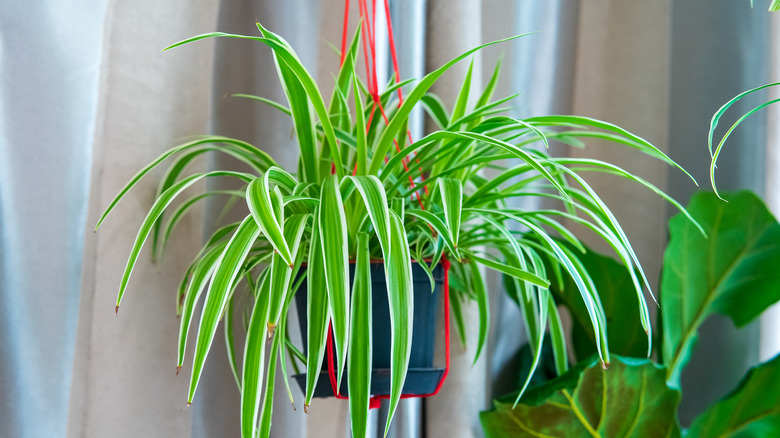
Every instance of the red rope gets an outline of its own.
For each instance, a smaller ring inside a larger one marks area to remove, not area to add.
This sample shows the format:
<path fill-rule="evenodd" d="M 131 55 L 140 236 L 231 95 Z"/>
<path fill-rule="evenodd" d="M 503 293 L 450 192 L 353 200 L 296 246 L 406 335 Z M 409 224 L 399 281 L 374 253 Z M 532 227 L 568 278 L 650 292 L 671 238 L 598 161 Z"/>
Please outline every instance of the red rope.
<path fill-rule="evenodd" d="M 349 10 L 350 0 L 345 0 L 345 7 L 343 23 L 344 22 L 342 33 L 341 51 L 340 58 L 340 66 L 343 66 L 345 60 L 347 41 L 348 32 Z"/>
<path fill-rule="evenodd" d="M 386 125 L 390 125 L 379 96 L 376 63 L 376 0 L 372 0 L 372 14 L 369 15 L 368 6 L 366 0 L 358 0 L 359 16 L 364 19 L 362 28 L 361 37 L 365 49 L 364 58 L 368 87 L 373 103 L 366 125 L 366 131 L 370 127 L 377 107 Z M 444 255 L 441 262 L 444 272 L 444 293 L 443 302 L 444 306 L 445 352 L 445 368 L 435 390 L 428 394 L 404 394 L 400 398 L 418 398 L 436 395 L 442 387 L 448 375 L 450 366 L 450 331 L 449 308 L 449 275 L 450 263 Z M 326 345 L 328 374 L 333 394 L 339 399 L 348 399 L 348 397 L 340 395 L 335 370 L 335 364 L 333 346 L 332 323 L 329 322 Z M 396 84 L 400 82 L 400 75 L 390 13 L 389 0 L 384 0 L 384 4 L 388 33 L 388 37 Z M 345 0 L 345 7 L 342 37 L 340 65 L 344 64 L 347 47 L 347 38 L 349 15 L 349 0 Z M 380 408 L 380 399 L 391 397 L 386 394 L 371 396 L 369 404 L 370 409 Z M 429 195 L 422 170 L 419 166 L 418 168 L 425 195 Z M 403 93 L 400 86 L 397 90 L 399 100 L 398 104 L 399 108 L 403 102 Z M 422 210 L 424 208 L 421 197 L 418 191 L 413 191 Z M 409 172 L 406 156 L 402 161 L 405 172 Z M 393 139 L 397 154 L 401 152 L 397 139 Z M 414 179 L 409 175 L 410 189 L 415 189 Z M 407 130 L 408 143 L 413 143 L 411 132 Z M 335 173 L 335 163 L 330 172 Z M 353 176 L 357 171 L 357 164 L 353 172 Z M 415 161 L 420 165 L 415 153 Z M 370 16 L 371 20 L 364 20 Z M 358 89 L 353 91 L 358 94 Z"/>

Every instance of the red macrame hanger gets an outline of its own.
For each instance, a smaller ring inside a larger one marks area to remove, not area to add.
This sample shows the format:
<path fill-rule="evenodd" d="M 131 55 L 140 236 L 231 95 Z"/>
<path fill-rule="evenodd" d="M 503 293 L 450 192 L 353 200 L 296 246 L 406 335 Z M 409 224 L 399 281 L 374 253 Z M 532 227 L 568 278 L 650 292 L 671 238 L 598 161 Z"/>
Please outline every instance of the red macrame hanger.
<path fill-rule="evenodd" d="M 376 66 L 376 47 L 375 34 L 376 0 L 372 0 L 372 9 L 369 15 L 367 0 L 358 0 L 359 13 L 363 22 L 361 34 L 362 43 L 365 48 L 364 53 L 364 58 L 368 89 L 373 103 L 366 125 L 370 126 L 377 109 L 387 126 L 389 122 L 379 96 Z M 400 398 L 420 398 L 436 395 L 442 387 L 448 375 L 450 366 L 450 331 L 449 308 L 449 275 L 450 263 L 444 255 L 441 262 L 444 271 L 443 290 L 445 349 L 445 368 L 435 390 L 428 394 L 403 394 Z M 328 374 L 332 390 L 337 399 L 349 399 L 339 394 L 337 378 L 335 374 L 334 351 L 332 332 L 332 327 L 329 323 L 326 343 Z M 384 0 L 385 15 L 387 23 L 389 45 L 396 83 L 400 83 L 400 72 L 397 58 L 389 6 L 389 0 Z M 350 4 L 350 0 L 345 0 L 345 4 L 340 63 L 344 64 L 347 45 L 348 27 Z M 386 394 L 371 396 L 369 409 L 380 408 L 380 399 L 390 397 Z M 397 90 L 399 107 L 403 102 L 403 93 L 400 86 Z M 418 192 L 413 191 L 421 209 L 425 209 L 421 198 Z M 423 174 L 420 170 L 420 177 L 425 195 L 429 194 L 427 187 L 424 183 Z M 410 188 L 415 189 L 414 179 L 409 175 Z M 402 161 L 405 171 L 409 171 L 406 157 Z M 398 142 L 393 140 L 397 153 L 401 152 Z M 410 131 L 406 131 L 409 143 L 413 143 Z"/>

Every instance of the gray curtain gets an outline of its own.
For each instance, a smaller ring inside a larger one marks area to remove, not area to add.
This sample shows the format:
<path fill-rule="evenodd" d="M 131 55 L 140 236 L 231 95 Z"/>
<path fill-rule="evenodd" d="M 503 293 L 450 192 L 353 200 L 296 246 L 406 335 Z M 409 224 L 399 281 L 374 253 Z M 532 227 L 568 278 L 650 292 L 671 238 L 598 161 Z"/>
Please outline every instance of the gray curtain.
<path fill-rule="evenodd" d="M 171 293 L 214 216 L 204 208 L 187 216 L 163 259 L 155 266 L 143 251 L 118 316 L 113 315 L 117 286 L 133 238 L 156 189 L 158 172 L 142 180 L 131 195 L 119 205 L 96 235 L 90 231 L 112 198 L 139 168 L 168 148 L 194 134 L 209 132 L 236 136 L 262 146 L 288 167 L 296 163 L 289 122 L 267 107 L 224 95 L 240 91 L 281 99 L 268 49 L 245 41 L 204 41 L 161 54 L 163 46 L 195 34 L 216 30 L 252 33 L 254 18 L 288 38 L 320 83 L 328 84 L 338 62 L 326 42 L 339 46 L 343 1 L 112 0 L 61 4 L 4 2 L 0 17 L 0 356 L 0 437 L 182 437 L 237 436 L 237 392 L 219 345 L 212 350 L 194 406 L 186 408 L 188 372 L 175 376 L 175 349 L 178 327 Z M 500 52 L 505 56 L 501 93 L 524 92 L 517 102 L 517 115 L 571 113 L 608 119 L 650 140 L 691 169 L 701 184 L 706 186 L 706 133 L 709 116 L 730 96 L 770 80 L 769 60 L 770 24 L 774 26 L 764 8 L 730 0 L 588 0 L 398 1 L 392 2 L 403 71 L 415 77 L 480 42 L 534 30 L 541 33 L 484 52 L 476 58 L 477 76 L 488 77 Z M 491 352 L 472 368 L 473 351 L 453 350 L 452 374 L 439 397 L 406 404 L 397 418 L 394 436 L 481 437 L 477 413 L 507 386 L 499 382 L 522 338 L 522 326 L 496 285 L 491 298 L 495 316 Z M 683 422 L 730 388 L 758 354 L 757 325 L 736 333 L 728 322 L 716 321 L 708 326 L 683 382 L 687 389 L 706 380 L 706 388 L 684 399 Z M 596 177 L 589 179 L 621 220 L 651 278 L 658 270 L 669 211 L 663 203 L 639 188 Z M 721 187 L 762 189 L 777 185 L 777 132 L 766 137 L 766 113 L 735 133 L 718 175 Z M 298 392 L 295 412 L 282 395 L 275 406 L 274 437 L 348 436 L 346 403 L 320 400 L 305 417 Z M 557 151 L 614 160 L 671 192 L 682 203 L 696 188 L 678 173 L 615 148 L 596 144 L 582 152 Z M 449 101 L 466 63 L 443 78 L 436 91 Z M 714 357 L 731 357 L 718 376 L 707 374 Z M 776 339 L 776 327 L 767 322 L 760 338 Z M 376 425 L 384 422 L 382 410 L 374 413 Z M 213 160 L 202 167 L 224 165 Z"/>
<path fill-rule="evenodd" d="M 106 1 L 81 1 L 46 3 L 4 1 L 0 13 L 0 437 L 31 437 L 64 436 L 66 431 L 80 297 L 81 272 L 92 148 L 101 69 L 102 37 Z"/>

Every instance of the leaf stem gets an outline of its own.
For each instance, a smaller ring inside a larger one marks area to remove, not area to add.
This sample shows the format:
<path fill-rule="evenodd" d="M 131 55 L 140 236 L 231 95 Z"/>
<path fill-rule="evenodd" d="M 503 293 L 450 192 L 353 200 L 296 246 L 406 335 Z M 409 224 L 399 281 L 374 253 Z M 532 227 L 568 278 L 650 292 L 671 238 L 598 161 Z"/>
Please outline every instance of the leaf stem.
<path fill-rule="evenodd" d="M 601 435 L 595 430 L 592 427 L 579 409 L 576 405 L 572 397 L 566 389 L 562 389 L 561 391 L 563 395 L 567 398 L 574 414 L 589 433 L 595 438 L 601 438 Z"/>

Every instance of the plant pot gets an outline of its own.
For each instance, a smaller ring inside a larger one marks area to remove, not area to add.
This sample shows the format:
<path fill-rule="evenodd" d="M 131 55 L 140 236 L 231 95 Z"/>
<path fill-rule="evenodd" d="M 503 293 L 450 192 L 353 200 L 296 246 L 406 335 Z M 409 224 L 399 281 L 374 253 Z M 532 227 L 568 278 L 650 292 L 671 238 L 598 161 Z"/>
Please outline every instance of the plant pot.
<path fill-rule="evenodd" d="M 432 366 L 433 362 L 438 314 L 440 308 L 444 271 L 441 265 L 435 266 L 433 273 L 435 288 L 431 291 L 429 277 L 417 262 L 412 262 L 412 275 L 414 296 L 412 345 L 408 372 L 402 393 L 406 395 L 430 394 L 435 390 L 445 369 Z M 384 264 L 372 262 L 370 267 L 372 286 L 372 368 L 371 395 L 385 395 L 390 393 L 391 336 L 389 305 L 386 287 Z M 307 284 L 305 280 L 295 295 L 296 304 L 305 353 L 307 342 Z M 334 396 L 328 373 L 326 355 L 314 393 L 314 397 L 330 397 Z M 339 391 L 341 395 L 348 395 L 347 382 L 348 368 L 345 372 Z M 306 374 L 293 375 L 301 388 L 305 391 Z M 354 276 L 354 264 L 350 264 L 350 284 Z"/>

